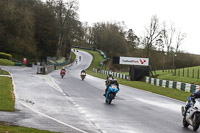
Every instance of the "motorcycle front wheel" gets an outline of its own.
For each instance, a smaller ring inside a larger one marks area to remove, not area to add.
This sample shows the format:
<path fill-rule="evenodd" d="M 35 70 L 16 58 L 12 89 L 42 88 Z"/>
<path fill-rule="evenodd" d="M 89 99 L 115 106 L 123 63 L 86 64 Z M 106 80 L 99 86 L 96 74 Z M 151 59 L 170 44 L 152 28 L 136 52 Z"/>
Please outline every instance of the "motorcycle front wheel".
<path fill-rule="evenodd" d="M 182 121 L 184 127 L 188 127 L 189 126 L 188 121 L 187 123 L 185 116 L 183 119 L 183 123 Z"/>

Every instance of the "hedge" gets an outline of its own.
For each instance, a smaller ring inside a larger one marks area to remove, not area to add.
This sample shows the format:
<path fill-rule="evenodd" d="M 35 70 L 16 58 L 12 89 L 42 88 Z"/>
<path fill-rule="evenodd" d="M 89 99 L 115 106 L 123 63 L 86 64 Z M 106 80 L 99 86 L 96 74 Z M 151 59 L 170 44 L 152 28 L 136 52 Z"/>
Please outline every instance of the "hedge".
<path fill-rule="evenodd" d="M 11 60 L 12 59 L 12 55 L 10 54 L 5 53 L 1 52 L 0 53 L 0 58 Z"/>

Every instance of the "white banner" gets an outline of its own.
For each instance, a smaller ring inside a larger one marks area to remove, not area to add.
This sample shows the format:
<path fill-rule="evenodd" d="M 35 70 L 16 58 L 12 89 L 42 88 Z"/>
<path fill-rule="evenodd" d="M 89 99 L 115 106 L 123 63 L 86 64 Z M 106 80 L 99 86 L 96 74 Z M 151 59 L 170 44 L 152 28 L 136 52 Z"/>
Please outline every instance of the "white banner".
<path fill-rule="evenodd" d="M 143 58 L 129 57 L 120 57 L 120 59 L 119 64 L 132 65 L 149 66 L 149 58 Z"/>

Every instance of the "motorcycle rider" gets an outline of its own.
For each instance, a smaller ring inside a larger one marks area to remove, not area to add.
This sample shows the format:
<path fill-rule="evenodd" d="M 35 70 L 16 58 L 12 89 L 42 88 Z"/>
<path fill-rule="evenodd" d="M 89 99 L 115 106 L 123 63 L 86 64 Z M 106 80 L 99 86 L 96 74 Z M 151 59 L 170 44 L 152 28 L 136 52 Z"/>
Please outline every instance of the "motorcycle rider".
<path fill-rule="evenodd" d="M 109 79 L 110 78 L 112 78 L 113 81 L 114 78 L 110 72 L 106 79 L 107 82 Z"/>
<path fill-rule="evenodd" d="M 109 86 L 112 86 L 110 85 L 115 84 L 117 87 L 119 92 L 120 88 L 119 90 L 119 85 L 117 81 L 118 80 L 113 78 L 109 83 L 108 81 L 108 84 L 105 90 L 105 94 L 102 95 L 105 96 L 106 96 L 106 94 L 108 90 Z"/>
<path fill-rule="evenodd" d="M 187 110 L 192 106 L 190 105 L 195 104 L 195 100 L 196 98 L 200 98 L 200 85 L 198 89 L 199 90 L 197 90 L 188 97 L 187 98 L 187 102 L 185 108 L 184 116 L 186 116 Z"/>
<path fill-rule="evenodd" d="M 86 72 L 87 71 L 83 70 L 82 69 L 81 74 L 84 73 L 86 74 Z"/>
<path fill-rule="evenodd" d="M 61 75 L 62 72 L 66 73 L 66 69 L 63 67 L 60 72 Z"/>

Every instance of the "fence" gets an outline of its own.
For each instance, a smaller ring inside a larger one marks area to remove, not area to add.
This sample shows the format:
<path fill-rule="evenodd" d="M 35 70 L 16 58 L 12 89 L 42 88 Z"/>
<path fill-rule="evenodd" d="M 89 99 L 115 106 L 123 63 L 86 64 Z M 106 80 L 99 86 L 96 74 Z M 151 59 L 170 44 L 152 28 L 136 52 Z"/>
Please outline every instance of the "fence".
<path fill-rule="evenodd" d="M 110 74 L 111 72 L 112 76 L 123 79 L 129 80 L 129 76 L 124 74 L 122 74 L 115 72 L 104 70 L 99 70 L 95 68 L 93 68 L 93 72 L 100 73 L 106 75 Z"/>
<path fill-rule="evenodd" d="M 163 70 L 163 73 L 173 73 L 173 76 L 179 76 L 191 78 L 195 78 L 200 79 L 200 68 L 181 68 L 179 69 L 167 69 Z"/>
<path fill-rule="evenodd" d="M 165 88 L 171 88 L 181 90 L 186 92 L 190 92 L 192 93 L 199 88 L 199 85 L 197 85 L 186 83 L 175 81 L 163 80 L 149 77 L 145 77 L 145 79 L 146 83 L 153 84 L 151 85 L 161 86 Z"/>

